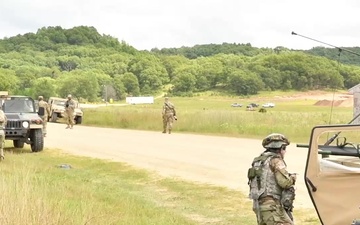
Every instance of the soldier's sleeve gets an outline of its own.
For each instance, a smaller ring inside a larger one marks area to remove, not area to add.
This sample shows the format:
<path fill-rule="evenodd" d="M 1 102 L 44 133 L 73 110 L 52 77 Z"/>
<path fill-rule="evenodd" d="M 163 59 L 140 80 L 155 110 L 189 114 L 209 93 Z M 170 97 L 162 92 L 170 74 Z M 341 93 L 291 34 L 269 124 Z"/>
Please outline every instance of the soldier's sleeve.
<path fill-rule="evenodd" d="M 47 102 L 46 105 L 46 110 L 49 116 L 50 112 L 50 106 Z"/>
<path fill-rule="evenodd" d="M 75 109 L 75 102 L 76 101 L 72 100 L 70 102 L 70 107 L 71 109 Z"/>
<path fill-rule="evenodd" d="M 174 104 L 173 106 L 173 113 L 175 117 L 176 115 L 176 110 Z"/>
<path fill-rule="evenodd" d="M 275 175 L 275 178 L 279 186 L 284 189 L 290 188 L 294 183 L 294 181 L 290 176 L 287 170 L 286 171 L 286 166 L 283 160 L 279 158 L 273 158 L 270 163 Z"/>
<path fill-rule="evenodd" d="M 1 123 L 3 123 L 3 126 L 6 126 L 7 120 L 7 118 L 5 114 L 1 109 L 0 112 L 0 120 L 2 120 Z"/>

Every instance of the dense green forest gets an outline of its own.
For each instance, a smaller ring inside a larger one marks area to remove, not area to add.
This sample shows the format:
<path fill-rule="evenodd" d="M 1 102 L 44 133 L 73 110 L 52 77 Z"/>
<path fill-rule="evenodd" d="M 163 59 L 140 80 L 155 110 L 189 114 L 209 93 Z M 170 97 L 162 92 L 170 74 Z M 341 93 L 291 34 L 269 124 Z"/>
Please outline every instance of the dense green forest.
<path fill-rule="evenodd" d="M 106 35 L 100 35 L 94 27 L 81 26 L 67 29 L 58 26 L 40 28 L 37 32 L 0 39 L 0 90 L 8 90 L 12 94 L 30 95 L 34 97 L 41 95 L 46 97 L 55 96 L 65 96 L 70 93 L 84 101 L 98 101 L 103 98 L 106 92 L 107 98 L 122 99 L 128 96 L 151 95 L 165 91 L 168 95 L 185 96 L 190 96 L 198 92 L 209 91 L 214 89 L 236 95 L 252 95 L 264 90 L 308 90 L 333 88 L 338 89 L 349 88 L 360 83 L 360 69 L 359 56 L 348 54 L 343 52 L 339 58 L 339 50 L 332 48 L 315 48 L 305 51 L 288 49 L 280 46 L 274 49 L 252 47 L 250 43 L 244 44 L 231 43 L 199 45 L 188 47 L 161 49 L 153 49 L 149 51 L 140 51 L 123 41 L 119 42 L 116 38 Z M 347 48 L 357 52 L 360 48 Z"/>

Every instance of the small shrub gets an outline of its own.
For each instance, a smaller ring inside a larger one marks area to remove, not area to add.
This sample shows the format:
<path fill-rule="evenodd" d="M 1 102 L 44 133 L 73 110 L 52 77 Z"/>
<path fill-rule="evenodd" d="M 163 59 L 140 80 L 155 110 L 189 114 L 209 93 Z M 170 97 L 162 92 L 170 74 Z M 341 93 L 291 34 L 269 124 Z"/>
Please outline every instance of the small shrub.
<path fill-rule="evenodd" d="M 259 111 L 261 113 L 266 113 L 268 111 L 264 108 L 260 108 Z"/>

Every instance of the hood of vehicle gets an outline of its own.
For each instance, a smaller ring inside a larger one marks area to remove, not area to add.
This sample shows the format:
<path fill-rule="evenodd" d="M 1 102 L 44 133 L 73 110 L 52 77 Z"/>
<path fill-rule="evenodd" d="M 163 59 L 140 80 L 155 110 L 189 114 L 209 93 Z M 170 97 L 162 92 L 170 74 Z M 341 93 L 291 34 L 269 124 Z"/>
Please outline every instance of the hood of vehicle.
<path fill-rule="evenodd" d="M 6 116 L 8 120 L 34 120 L 41 119 L 38 115 L 37 113 L 5 113 Z"/>
<path fill-rule="evenodd" d="M 83 115 L 83 111 L 79 108 L 75 108 L 74 113 L 79 116 L 82 116 Z"/>

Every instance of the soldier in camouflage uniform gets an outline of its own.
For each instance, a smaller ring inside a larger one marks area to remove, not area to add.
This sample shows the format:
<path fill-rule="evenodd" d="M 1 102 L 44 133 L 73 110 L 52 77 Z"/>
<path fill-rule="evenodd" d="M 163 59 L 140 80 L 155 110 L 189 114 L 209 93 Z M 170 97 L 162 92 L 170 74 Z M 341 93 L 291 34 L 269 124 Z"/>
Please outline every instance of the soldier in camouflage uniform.
<path fill-rule="evenodd" d="M 68 96 L 68 100 L 65 102 L 65 106 L 66 120 L 67 125 L 66 129 L 73 129 L 74 121 L 74 117 L 75 103 L 73 99 L 72 100 L 72 95 L 69 94 Z"/>
<path fill-rule="evenodd" d="M 38 113 L 39 111 L 39 115 L 43 121 L 43 136 L 46 137 L 47 131 L 47 125 L 48 117 L 50 113 L 50 109 L 49 104 L 45 101 L 44 100 L 43 96 L 39 96 L 38 99 L 39 102 L 38 103 L 39 108 Z"/>
<path fill-rule="evenodd" d="M 258 225 L 294 225 L 293 221 L 288 215 L 292 216 L 290 211 L 290 214 L 286 211 L 282 203 L 283 193 L 290 189 L 293 189 L 296 179 L 296 174 L 291 175 L 287 172 L 284 157 L 286 150 L 286 146 L 290 144 L 289 140 L 282 134 L 272 133 L 263 140 L 262 145 L 266 150 L 259 156 L 253 160 L 252 166 L 248 171 L 250 191 L 249 197 L 253 200 L 253 209 L 257 217 L 257 221 Z M 293 200 L 295 195 L 294 193 L 291 200 Z"/>
<path fill-rule="evenodd" d="M 7 118 L 4 112 L 0 109 L 0 160 L 3 160 L 4 158 L 4 150 L 5 136 L 4 128 L 6 127 L 7 119 Z"/>
<path fill-rule="evenodd" d="M 171 132 L 174 120 L 177 120 L 175 106 L 170 102 L 168 97 L 165 97 L 165 101 L 163 107 L 162 113 L 163 123 L 163 132 L 161 133 L 165 133 L 168 131 L 169 134 L 171 134 Z"/>

